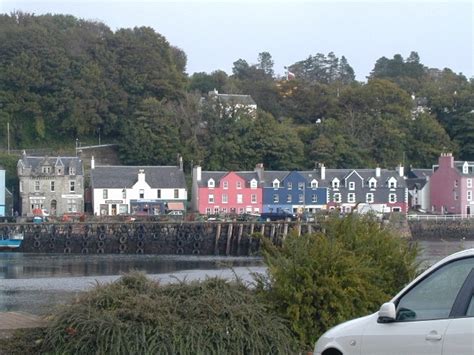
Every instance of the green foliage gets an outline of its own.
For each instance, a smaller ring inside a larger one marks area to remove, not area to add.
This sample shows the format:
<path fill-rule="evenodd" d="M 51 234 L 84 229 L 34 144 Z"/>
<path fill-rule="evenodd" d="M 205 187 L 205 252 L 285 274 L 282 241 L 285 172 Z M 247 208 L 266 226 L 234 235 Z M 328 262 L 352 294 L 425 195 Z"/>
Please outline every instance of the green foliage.
<path fill-rule="evenodd" d="M 280 248 L 268 243 L 264 243 L 264 256 L 268 269 L 268 277 L 257 279 L 258 288 L 262 295 L 268 299 L 279 313 L 290 321 L 292 330 L 302 343 L 311 348 L 316 340 L 324 331 L 338 323 L 376 311 L 380 305 L 388 300 L 414 276 L 417 268 L 416 260 L 417 250 L 382 226 L 379 221 L 369 216 L 361 217 L 352 214 L 344 218 L 332 216 L 322 224 L 323 232 L 298 237 L 295 233 L 288 236 Z"/>
<path fill-rule="evenodd" d="M 126 275 L 116 282 L 105 286 L 99 286 L 83 295 L 76 303 L 66 307 L 55 314 L 48 328 L 43 350 L 55 353 L 108 354 L 259 354 L 265 353 L 280 354 L 295 353 L 295 343 L 285 323 L 247 288 L 239 281 L 232 282 L 214 278 L 205 281 L 162 286 L 147 279 L 144 275 L 135 273 Z"/>

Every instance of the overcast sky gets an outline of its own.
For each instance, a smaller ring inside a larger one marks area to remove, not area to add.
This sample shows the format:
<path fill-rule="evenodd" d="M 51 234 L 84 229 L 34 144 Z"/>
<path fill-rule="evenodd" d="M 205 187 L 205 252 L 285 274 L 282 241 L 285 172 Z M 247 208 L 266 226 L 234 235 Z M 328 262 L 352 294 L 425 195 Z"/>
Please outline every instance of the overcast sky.
<path fill-rule="evenodd" d="M 231 74 L 232 63 L 241 57 L 251 64 L 256 63 L 259 52 L 269 51 L 274 59 L 276 73 L 283 74 L 283 67 L 318 53 L 334 52 L 338 57 L 345 56 L 355 71 L 358 80 L 364 80 L 373 68 L 375 61 L 382 56 L 390 58 L 399 52 L 405 59 L 411 51 L 417 51 L 424 65 L 441 69 L 447 67 L 469 77 L 473 77 L 473 6 L 471 1 L 452 0 L 447 2 L 421 0 L 417 2 L 402 0 L 389 2 L 383 1 L 299 1 L 258 0 L 222 1 L 177 0 L 173 2 L 157 0 L 81 0 L 0 0 L 0 12 L 7 13 L 18 10 L 39 15 L 44 13 L 69 14 L 85 19 L 101 21 L 114 30 L 125 27 L 150 26 L 166 37 L 171 44 L 184 50 L 188 59 L 187 72 L 210 72 L 219 68 Z"/>

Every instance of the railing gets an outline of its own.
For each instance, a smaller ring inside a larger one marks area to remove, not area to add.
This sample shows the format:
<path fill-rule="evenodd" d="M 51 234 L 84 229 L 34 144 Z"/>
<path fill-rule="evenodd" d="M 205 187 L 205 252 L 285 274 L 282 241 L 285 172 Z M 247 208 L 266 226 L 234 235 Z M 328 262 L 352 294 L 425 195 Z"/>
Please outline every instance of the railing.
<path fill-rule="evenodd" d="M 474 219 L 474 215 L 460 214 L 455 214 L 435 215 L 413 214 L 408 214 L 407 217 L 408 220 L 433 220 L 435 221 L 452 220 Z"/>

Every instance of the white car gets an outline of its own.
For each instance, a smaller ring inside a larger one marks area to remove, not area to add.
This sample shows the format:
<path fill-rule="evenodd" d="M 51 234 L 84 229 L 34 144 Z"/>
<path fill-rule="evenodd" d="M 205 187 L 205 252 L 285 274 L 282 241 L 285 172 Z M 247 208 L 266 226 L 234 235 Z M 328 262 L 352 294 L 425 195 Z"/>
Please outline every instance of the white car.
<path fill-rule="evenodd" d="M 329 330 L 316 342 L 314 354 L 321 355 L 347 355 L 351 354 L 364 355 L 396 355 L 420 355 L 424 354 L 437 355 L 474 355 L 474 249 L 469 249 L 448 256 L 424 272 L 414 280 L 389 302 L 382 305 L 379 312 L 343 323 Z"/>

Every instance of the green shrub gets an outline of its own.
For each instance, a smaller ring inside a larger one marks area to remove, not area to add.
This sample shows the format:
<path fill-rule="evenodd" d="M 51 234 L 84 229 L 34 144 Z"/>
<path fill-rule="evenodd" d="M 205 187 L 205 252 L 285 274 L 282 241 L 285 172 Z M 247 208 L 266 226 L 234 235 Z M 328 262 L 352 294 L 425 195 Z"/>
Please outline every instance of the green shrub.
<path fill-rule="evenodd" d="M 237 354 L 294 353 L 295 342 L 286 324 L 257 297 L 254 291 L 249 290 L 239 281 L 230 281 L 214 278 L 201 282 L 184 283 L 162 286 L 149 280 L 143 274 L 135 273 L 123 277 L 115 283 L 96 287 L 70 306 L 66 307 L 55 315 L 49 327 L 45 341 L 45 351 L 68 354 Z"/>
<path fill-rule="evenodd" d="M 264 242 L 264 257 L 269 270 L 267 276 L 256 278 L 258 292 L 268 300 L 279 313 L 290 321 L 292 330 L 304 347 L 312 348 L 316 339 L 327 329 L 343 321 L 370 313 L 376 310 L 415 275 L 417 267 L 416 261 L 417 249 L 410 247 L 406 241 L 393 235 L 391 231 L 385 228 L 374 218 L 351 215 L 344 218 L 332 216 L 323 223 L 323 232 L 299 237 L 293 233 L 288 236 L 281 247 L 277 247 L 268 242 Z"/>

